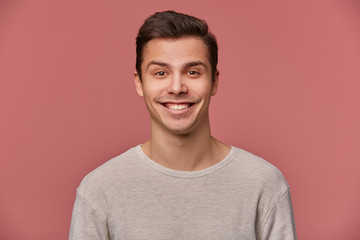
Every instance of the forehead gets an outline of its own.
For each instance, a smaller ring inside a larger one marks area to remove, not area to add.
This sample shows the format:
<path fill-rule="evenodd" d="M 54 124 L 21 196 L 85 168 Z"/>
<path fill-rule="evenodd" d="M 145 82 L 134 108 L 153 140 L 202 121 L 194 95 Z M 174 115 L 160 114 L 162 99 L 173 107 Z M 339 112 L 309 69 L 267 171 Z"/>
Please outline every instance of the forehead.
<path fill-rule="evenodd" d="M 174 39 L 164 38 L 156 38 L 149 41 L 145 46 L 143 53 L 143 60 L 142 64 L 145 65 L 151 61 L 159 61 L 168 63 L 172 65 L 177 65 L 192 61 L 200 61 L 205 64 L 210 65 L 208 57 L 208 51 L 207 47 L 204 43 L 201 38 L 192 36 L 190 37 L 183 37 Z"/>

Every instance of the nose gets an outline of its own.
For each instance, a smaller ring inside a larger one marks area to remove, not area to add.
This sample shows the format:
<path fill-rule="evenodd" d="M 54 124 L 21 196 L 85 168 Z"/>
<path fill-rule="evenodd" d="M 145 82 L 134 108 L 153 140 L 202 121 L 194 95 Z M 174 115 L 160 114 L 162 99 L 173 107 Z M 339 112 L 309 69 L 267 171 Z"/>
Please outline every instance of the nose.
<path fill-rule="evenodd" d="M 171 77 L 173 78 L 169 78 L 169 84 L 167 90 L 168 93 L 170 94 L 177 95 L 186 94 L 188 91 L 188 89 L 185 83 L 185 77 L 180 74 L 175 74 Z"/>

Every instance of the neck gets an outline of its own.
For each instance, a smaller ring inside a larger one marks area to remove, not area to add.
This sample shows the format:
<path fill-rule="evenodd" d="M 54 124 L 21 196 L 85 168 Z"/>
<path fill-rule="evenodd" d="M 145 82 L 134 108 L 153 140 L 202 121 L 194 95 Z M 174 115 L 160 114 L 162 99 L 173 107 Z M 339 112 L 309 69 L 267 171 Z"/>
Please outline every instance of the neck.
<path fill-rule="evenodd" d="M 146 155 L 154 161 L 165 167 L 182 171 L 194 171 L 203 169 L 215 164 L 223 159 L 230 150 L 230 147 L 220 142 L 211 136 L 209 124 L 205 124 L 194 132 L 186 134 L 179 134 L 169 133 L 169 131 L 151 128 L 152 130 L 150 139 L 142 146 L 142 148 Z"/>

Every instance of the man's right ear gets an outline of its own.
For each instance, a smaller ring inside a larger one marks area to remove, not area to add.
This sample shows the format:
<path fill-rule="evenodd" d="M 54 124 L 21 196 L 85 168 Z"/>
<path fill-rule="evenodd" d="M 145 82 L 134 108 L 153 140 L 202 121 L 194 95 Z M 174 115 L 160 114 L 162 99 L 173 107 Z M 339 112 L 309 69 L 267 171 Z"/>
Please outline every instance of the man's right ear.
<path fill-rule="evenodd" d="M 141 97 L 145 96 L 143 94 L 142 84 L 142 80 L 141 82 L 140 77 L 137 71 L 135 71 L 134 76 L 134 81 L 136 88 L 136 90 L 139 96 Z"/>

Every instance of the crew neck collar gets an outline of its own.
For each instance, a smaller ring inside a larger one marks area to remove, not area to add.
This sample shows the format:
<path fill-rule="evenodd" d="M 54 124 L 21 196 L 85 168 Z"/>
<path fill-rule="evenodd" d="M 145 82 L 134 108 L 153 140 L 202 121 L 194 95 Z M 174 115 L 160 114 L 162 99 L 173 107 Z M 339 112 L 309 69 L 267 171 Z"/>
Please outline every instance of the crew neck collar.
<path fill-rule="evenodd" d="M 154 161 L 147 156 L 143 151 L 141 147 L 141 145 L 139 145 L 135 147 L 135 148 L 138 153 L 143 161 L 144 161 L 152 168 L 157 171 L 170 176 L 182 178 L 192 178 L 201 177 L 212 173 L 226 165 L 232 160 L 234 155 L 235 155 L 237 149 L 235 147 L 231 146 L 231 148 L 229 152 L 226 157 L 217 163 L 209 167 L 200 170 L 194 171 L 183 171 L 171 169 L 163 166 Z"/>

